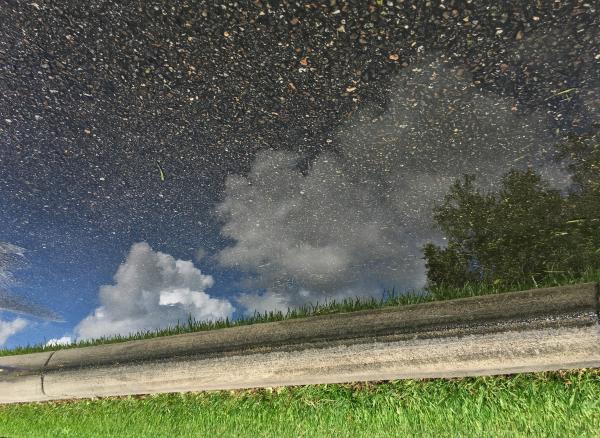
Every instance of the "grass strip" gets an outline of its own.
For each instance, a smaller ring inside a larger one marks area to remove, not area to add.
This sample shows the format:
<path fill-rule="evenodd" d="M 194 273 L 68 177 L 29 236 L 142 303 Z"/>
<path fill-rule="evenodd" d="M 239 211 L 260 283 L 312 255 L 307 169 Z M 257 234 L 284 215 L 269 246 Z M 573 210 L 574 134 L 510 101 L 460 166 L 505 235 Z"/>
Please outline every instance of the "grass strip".
<path fill-rule="evenodd" d="M 367 383 L 318 385 L 247 390 L 117 397 L 80 401 L 40 402 L 0 406 L 0 436 L 17 437 L 200 437 L 205 436 L 240 437 L 324 437 L 457 436 L 492 436 L 496 437 L 541 436 L 597 436 L 600 424 L 600 369 L 450 379 L 430 379 Z"/>

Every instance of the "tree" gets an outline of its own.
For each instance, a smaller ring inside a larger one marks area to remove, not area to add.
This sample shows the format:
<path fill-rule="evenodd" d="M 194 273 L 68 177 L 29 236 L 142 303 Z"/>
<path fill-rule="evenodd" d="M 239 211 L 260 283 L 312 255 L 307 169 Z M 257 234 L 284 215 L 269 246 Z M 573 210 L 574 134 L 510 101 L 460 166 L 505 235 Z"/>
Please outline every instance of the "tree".
<path fill-rule="evenodd" d="M 568 162 L 568 168 L 572 175 L 573 191 L 569 194 L 567 206 L 569 210 L 568 228 L 564 238 L 576 243 L 577 253 L 571 256 L 570 263 L 575 268 L 585 265 L 596 268 L 600 268 L 600 125 L 596 125 L 588 134 L 570 135 L 567 142 L 562 145 L 560 152 L 556 157 L 558 161 L 563 160 Z"/>
<path fill-rule="evenodd" d="M 441 248 L 431 243 L 424 245 L 423 251 L 425 256 L 428 282 L 428 288 L 463 285 L 468 282 L 475 282 L 480 279 L 477 273 L 469 270 L 470 262 L 469 258 L 452 243 L 446 248 Z"/>
<path fill-rule="evenodd" d="M 600 124 L 594 126 L 590 132 L 585 134 L 570 134 L 566 142 L 562 144 L 558 153 L 555 158 L 556 161 L 568 161 L 567 168 L 572 174 L 572 180 L 574 184 L 576 193 L 593 193 L 598 194 L 600 191 Z"/>
<path fill-rule="evenodd" d="M 567 216 L 566 203 L 559 190 L 550 189 L 532 169 L 521 171 L 512 169 L 503 177 L 501 188 L 495 197 L 495 202 L 489 212 L 490 231 L 487 238 L 477 250 L 482 265 L 495 267 L 494 271 L 484 279 L 492 281 L 500 280 L 504 283 L 528 281 L 532 278 L 538 282 L 549 276 L 552 271 L 564 269 L 563 261 L 567 255 L 574 252 L 572 242 L 556 238 L 562 236 Z"/>
<path fill-rule="evenodd" d="M 474 266 L 476 241 L 482 237 L 476 232 L 480 229 L 479 224 L 486 220 L 481 216 L 489 207 L 490 200 L 475 191 L 473 183 L 476 176 L 469 174 L 464 174 L 464 184 L 458 180 L 453 184 L 442 205 L 434 208 L 434 218 L 440 228 L 448 238 L 448 247 L 443 249 L 431 243 L 427 244 L 423 249 L 426 261 L 428 288 L 445 286 L 452 287 L 461 287 L 468 281 L 478 281 L 481 277 L 481 272 L 470 267 Z"/>
<path fill-rule="evenodd" d="M 453 184 L 441 205 L 434 207 L 434 219 L 448 239 L 448 246 L 445 250 L 430 243 L 423 248 L 427 269 L 428 286 L 438 286 L 443 283 L 453 287 L 462 287 L 467 281 L 496 282 L 510 283 L 544 279 L 551 271 L 564 266 L 563 259 L 574 252 L 573 243 L 555 237 L 561 234 L 566 226 L 568 211 L 565 201 L 558 190 L 550 189 L 531 168 L 525 171 L 511 170 L 502 178 L 501 187 L 497 193 L 483 194 L 474 188 L 475 176 L 467 174 Z"/>

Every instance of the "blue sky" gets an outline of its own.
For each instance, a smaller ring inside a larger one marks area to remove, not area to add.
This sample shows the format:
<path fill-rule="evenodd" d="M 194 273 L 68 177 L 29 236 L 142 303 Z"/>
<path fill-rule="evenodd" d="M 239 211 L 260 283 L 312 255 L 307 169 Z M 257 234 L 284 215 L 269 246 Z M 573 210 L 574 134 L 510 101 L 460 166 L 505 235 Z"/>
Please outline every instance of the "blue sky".
<path fill-rule="evenodd" d="M 26 264 L 15 273 L 17 282 L 9 289 L 17 296 L 58 313 L 65 321 L 52 321 L 7 311 L 0 311 L 0 320 L 13 320 L 16 316 L 29 320 L 27 327 L 9 338 L 4 347 L 9 348 L 21 345 L 38 343 L 73 333 L 73 328 L 100 304 L 98 293 L 100 286 L 113 283 L 113 278 L 120 264 L 124 262 L 127 254 L 133 242 L 119 242 L 111 238 L 98 242 L 87 242 L 75 238 L 70 245 L 60 246 L 51 243 L 25 252 Z M 210 268 L 216 284 L 209 289 L 212 297 L 230 296 L 241 276 L 232 271 L 221 270 L 216 271 L 213 264 L 196 259 L 197 250 L 178 251 L 174 248 L 160 248 L 164 251 L 175 253 L 180 259 L 191 260 L 203 272 Z M 20 245 L 32 242 L 21 242 L 13 236 L 7 236 Z M 77 250 L 77 257 L 73 257 L 73 252 Z M 154 245 L 157 250 L 162 245 Z"/>

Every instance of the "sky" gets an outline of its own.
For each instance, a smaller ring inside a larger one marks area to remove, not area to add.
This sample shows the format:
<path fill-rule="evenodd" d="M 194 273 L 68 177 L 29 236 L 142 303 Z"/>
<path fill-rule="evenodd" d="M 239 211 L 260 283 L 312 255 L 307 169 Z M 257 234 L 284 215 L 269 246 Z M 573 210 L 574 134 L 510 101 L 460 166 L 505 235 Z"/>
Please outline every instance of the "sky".
<path fill-rule="evenodd" d="M 552 158 L 567 133 L 588 131 L 598 120 L 600 97 L 600 59 L 599 12 L 594 2 L 567 1 L 544 4 L 487 1 L 339 2 L 144 2 L 9 1 L 0 7 L 0 257 L 0 347 L 60 342 L 167 327 L 192 316 L 207 321 L 347 297 L 380 297 L 384 289 L 409 290 L 423 288 L 427 277 L 421 250 L 428 241 L 445 246 L 445 238 L 432 222 L 432 210 L 455 180 L 466 172 L 475 173 L 480 190 L 493 192 L 503 174 L 511 168 L 533 167 L 551 187 L 567 191 L 571 180 L 563 165 Z"/>

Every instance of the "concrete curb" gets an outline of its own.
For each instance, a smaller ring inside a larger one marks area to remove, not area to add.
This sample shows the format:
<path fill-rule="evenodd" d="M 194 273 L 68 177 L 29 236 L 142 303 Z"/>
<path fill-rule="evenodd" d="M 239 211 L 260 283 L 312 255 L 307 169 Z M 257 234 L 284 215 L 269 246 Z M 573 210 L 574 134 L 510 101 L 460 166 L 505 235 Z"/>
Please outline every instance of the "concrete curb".
<path fill-rule="evenodd" d="M 22 402 L 162 392 L 174 392 L 389 379 L 483 375 L 589 367 L 600 367 L 599 287 L 597 283 L 582 284 L 499 294 L 267 323 L 112 344 L 12 356 L 0 357 L 0 403 Z"/>

